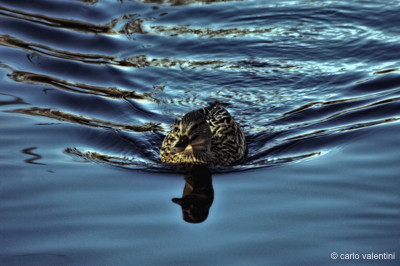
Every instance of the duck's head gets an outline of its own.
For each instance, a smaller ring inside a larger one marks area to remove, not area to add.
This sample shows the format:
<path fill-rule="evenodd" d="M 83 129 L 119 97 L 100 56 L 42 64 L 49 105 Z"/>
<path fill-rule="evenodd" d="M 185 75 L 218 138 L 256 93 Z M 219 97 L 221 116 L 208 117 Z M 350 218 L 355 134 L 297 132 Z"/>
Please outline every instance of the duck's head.
<path fill-rule="evenodd" d="M 181 152 L 197 154 L 210 151 L 211 145 L 211 136 L 212 136 L 210 127 L 206 120 L 204 115 L 198 111 L 194 111 L 185 115 L 182 119 L 178 124 L 178 133 L 179 139 L 175 144 L 172 150 L 173 153 L 181 153 Z"/>

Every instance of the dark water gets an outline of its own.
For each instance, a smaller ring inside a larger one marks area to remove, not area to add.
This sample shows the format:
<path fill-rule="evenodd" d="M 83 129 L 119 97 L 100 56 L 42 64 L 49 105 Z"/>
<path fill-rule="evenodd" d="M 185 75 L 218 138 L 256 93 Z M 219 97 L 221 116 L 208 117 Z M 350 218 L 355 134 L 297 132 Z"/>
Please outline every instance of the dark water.
<path fill-rule="evenodd" d="M 400 1 L 206 1 L 190 0 L 84 1 L 0 0 L 0 213 L 0 265 L 312 265 L 343 264 L 400 265 L 400 137 Z M 197 225 L 183 222 L 181 209 L 170 200 L 181 196 L 184 183 L 182 172 L 160 164 L 158 153 L 161 142 L 174 120 L 191 110 L 202 107 L 216 100 L 222 101 L 245 130 L 249 149 L 247 158 L 235 167 L 210 169 L 213 174 L 214 201 L 207 220 Z M 397 255 L 395 259 L 363 259 L 362 255 L 370 252 Z M 331 259 L 332 251 L 341 255 L 354 254 L 351 260 Z"/>

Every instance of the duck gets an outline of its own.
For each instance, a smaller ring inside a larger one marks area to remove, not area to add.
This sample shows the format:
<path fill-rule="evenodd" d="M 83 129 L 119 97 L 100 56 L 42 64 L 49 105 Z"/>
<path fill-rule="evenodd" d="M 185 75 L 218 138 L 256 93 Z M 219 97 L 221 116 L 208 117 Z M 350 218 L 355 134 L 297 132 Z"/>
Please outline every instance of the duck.
<path fill-rule="evenodd" d="M 162 163 L 170 164 L 193 165 L 213 165 L 230 166 L 236 163 L 244 157 L 247 151 L 245 135 L 241 127 L 233 118 L 220 102 L 214 102 L 206 107 L 186 113 L 181 120 L 177 120 L 163 141 L 160 150 L 160 155 Z"/>

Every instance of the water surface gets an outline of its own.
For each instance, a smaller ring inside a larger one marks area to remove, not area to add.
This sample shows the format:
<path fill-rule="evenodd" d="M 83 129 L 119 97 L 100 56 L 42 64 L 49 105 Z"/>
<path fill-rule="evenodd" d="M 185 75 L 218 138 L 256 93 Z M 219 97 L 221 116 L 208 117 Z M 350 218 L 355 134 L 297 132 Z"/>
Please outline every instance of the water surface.
<path fill-rule="evenodd" d="M 341 264 L 342 259 L 331 260 L 331 253 L 400 253 L 399 139 L 400 99 L 400 29 L 398 19 L 400 5 L 398 1 L 206 1 L 187 0 L 87 1 L 64 0 L 58 1 L 0 1 L 0 168 L 0 248 L 0 264 L 9 265 L 152 265 L 156 264 L 187 265 L 256 265 Z M 245 131 L 249 149 L 247 158 L 233 167 L 210 167 L 213 179 L 214 201 L 206 222 L 194 225 L 183 221 L 181 209 L 170 200 L 180 197 L 185 183 L 182 171 L 160 164 L 159 147 L 173 120 L 216 100 L 223 102 Z M 365 260 L 361 258 L 344 262 L 351 264 L 397 265 L 399 260 Z"/>

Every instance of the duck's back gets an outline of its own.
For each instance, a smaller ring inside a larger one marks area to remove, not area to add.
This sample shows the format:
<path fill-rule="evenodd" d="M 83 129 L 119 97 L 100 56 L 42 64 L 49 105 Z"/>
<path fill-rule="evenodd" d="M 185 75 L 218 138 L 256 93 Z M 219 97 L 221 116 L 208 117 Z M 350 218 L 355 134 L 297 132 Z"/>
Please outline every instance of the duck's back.
<path fill-rule="evenodd" d="M 206 122 L 210 125 L 212 136 L 211 150 L 214 155 L 215 164 L 226 165 L 230 165 L 244 157 L 246 151 L 246 146 L 245 137 L 240 125 L 236 122 L 225 108 L 220 103 L 216 103 L 200 110 L 206 117 Z"/>

